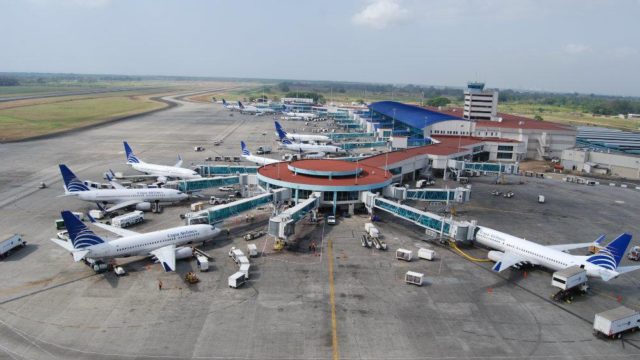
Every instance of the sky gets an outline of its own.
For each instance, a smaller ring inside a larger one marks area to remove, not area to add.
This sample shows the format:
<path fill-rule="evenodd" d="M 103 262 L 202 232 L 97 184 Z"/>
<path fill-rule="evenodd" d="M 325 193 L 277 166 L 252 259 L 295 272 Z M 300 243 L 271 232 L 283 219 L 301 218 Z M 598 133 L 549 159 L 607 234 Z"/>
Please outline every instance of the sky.
<path fill-rule="evenodd" d="M 451 86 L 464 86 L 467 81 L 484 80 L 489 87 L 550 91 L 640 96 L 640 0 L 313 0 L 0 0 L 0 45 L 0 72 L 61 72 L 107 74 L 212 76 L 281 79 L 324 80 Z"/>

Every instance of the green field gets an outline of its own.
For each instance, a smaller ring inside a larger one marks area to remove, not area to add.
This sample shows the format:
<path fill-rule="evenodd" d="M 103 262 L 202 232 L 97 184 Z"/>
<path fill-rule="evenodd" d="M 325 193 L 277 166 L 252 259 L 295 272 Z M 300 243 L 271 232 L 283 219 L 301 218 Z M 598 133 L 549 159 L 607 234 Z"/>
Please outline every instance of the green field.
<path fill-rule="evenodd" d="M 0 141 L 14 140 L 62 131 L 112 119 L 119 117 L 148 111 L 166 106 L 165 104 L 149 100 L 147 96 L 110 96 L 101 98 L 69 100 L 4 109 L 0 110 Z"/>
<path fill-rule="evenodd" d="M 600 126 L 625 130 L 639 131 L 640 127 L 640 119 L 622 119 L 618 117 L 604 116 L 596 116 L 583 112 L 578 109 L 567 106 L 559 106 L 519 103 L 503 103 L 499 105 L 499 111 L 506 113 L 516 114 L 531 117 L 538 115 L 546 121 L 568 124 L 576 126 L 585 125 Z"/>

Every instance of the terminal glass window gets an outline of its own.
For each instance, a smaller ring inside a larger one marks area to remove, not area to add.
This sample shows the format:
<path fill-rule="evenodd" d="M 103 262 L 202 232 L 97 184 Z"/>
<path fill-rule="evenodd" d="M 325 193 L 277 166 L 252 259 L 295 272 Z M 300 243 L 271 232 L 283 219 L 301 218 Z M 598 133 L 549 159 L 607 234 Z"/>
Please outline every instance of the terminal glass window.
<path fill-rule="evenodd" d="M 502 152 L 498 152 L 497 155 L 497 159 L 512 159 L 513 155 L 512 153 Z"/>
<path fill-rule="evenodd" d="M 498 147 L 498 151 L 513 151 L 513 146 L 499 145 Z"/>

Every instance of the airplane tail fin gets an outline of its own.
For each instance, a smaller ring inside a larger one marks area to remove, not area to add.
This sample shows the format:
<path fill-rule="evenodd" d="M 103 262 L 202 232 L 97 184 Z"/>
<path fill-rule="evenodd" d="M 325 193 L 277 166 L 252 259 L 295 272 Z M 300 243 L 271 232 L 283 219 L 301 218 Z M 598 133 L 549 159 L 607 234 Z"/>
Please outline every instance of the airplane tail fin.
<path fill-rule="evenodd" d="M 65 190 L 68 193 L 79 192 L 84 191 L 88 191 L 90 190 L 83 182 L 79 180 L 73 172 L 64 164 L 60 164 L 59 166 L 61 174 L 63 179 Z"/>
<path fill-rule="evenodd" d="M 178 153 L 178 158 L 177 156 L 178 161 L 177 162 L 174 166 L 175 167 L 182 167 L 183 161 L 180 155 Z"/>
<path fill-rule="evenodd" d="M 244 156 L 251 156 L 251 153 L 244 142 L 245 141 L 242 141 L 240 142 L 241 146 L 241 155 Z"/>
<path fill-rule="evenodd" d="M 283 144 L 292 144 L 290 140 L 286 138 L 286 134 L 280 129 L 276 128 L 276 132 L 278 133 L 278 136 L 280 140 Z"/>
<path fill-rule="evenodd" d="M 632 235 L 627 233 L 623 233 L 603 248 L 596 254 L 588 257 L 587 261 L 593 264 L 609 270 L 615 271 L 619 265 L 628 247 L 632 237 Z M 595 241 L 602 241 L 600 238 Z"/>
<path fill-rule="evenodd" d="M 241 109 L 244 109 L 244 105 L 239 101 L 236 103 L 238 103 L 238 107 Z"/>
<path fill-rule="evenodd" d="M 98 236 L 91 230 L 71 212 L 66 210 L 61 212 L 62 217 L 66 228 L 68 230 L 70 239 L 74 249 L 83 249 L 87 247 L 99 244 L 106 242 Z"/>
<path fill-rule="evenodd" d="M 224 106 L 227 106 L 228 105 L 225 99 L 223 97 L 222 102 Z"/>
<path fill-rule="evenodd" d="M 133 151 L 129 145 L 125 140 L 123 143 L 124 145 L 125 153 L 128 165 L 129 164 L 139 163 L 141 162 L 135 155 Z"/>
<path fill-rule="evenodd" d="M 287 133 L 278 121 L 274 121 L 276 129 L 276 131 L 283 133 L 286 137 Z"/>

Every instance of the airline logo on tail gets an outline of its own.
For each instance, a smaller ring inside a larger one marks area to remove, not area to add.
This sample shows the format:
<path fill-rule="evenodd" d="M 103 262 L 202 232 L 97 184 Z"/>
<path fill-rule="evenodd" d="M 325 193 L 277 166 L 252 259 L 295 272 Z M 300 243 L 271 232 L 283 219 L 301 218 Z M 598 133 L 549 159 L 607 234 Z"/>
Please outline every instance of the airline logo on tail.
<path fill-rule="evenodd" d="M 243 140 L 242 142 L 241 140 L 241 155 L 244 156 L 251 156 L 251 154 L 246 145 Z"/>
<path fill-rule="evenodd" d="M 75 249 L 80 249 L 99 244 L 106 242 L 98 236 L 92 231 L 73 214 L 69 211 L 63 211 L 61 214 L 66 227 L 69 233 L 69 237 Z"/>
<path fill-rule="evenodd" d="M 619 265 L 630 242 L 633 235 L 627 233 L 623 233 L 615 239 L 604 248 L 599 251 L 598 253 L 587 258 L 587 261 L 593 264 L 609 270 L 615 271 Z"/>
<path fill-rule="evenodd" d="M 282 129 L 276 128 L 276 130 L 280 139 L 280 141 L 284 144 L 286 144 L 289 145 L 293 143 L 288 139 L 287 139 L 285 134 L 283 133 Z"/>
<path fill-rule="evenodd" d="M 140 161 L 135 155 L 133 152 L 133 151 L 126 141 L 123 142 L 126 156 L 127 162 L 128 163 L 130 164 L 135 163 L 140 163 Z"/>
<path fill-rule="evenodd" d="M 222 102 L 224 106 L 227 106 L 228 105 L 225 99 L 222 99 Z"/>
<path fill-rule="evenodd" d="M 243 104 L 239 101 L 236 103 L 238 103 L 238 107 L 241 109 L 244 109 L 245 108 Z"/>
<path fill-rule="evenodd" d="M 283 128 L 279 122 L 277 121 L 275 121 L 276 132 L 277 130 L 280 134 L 280 132 L 285 135 L 286 138 L 287 133 Z"/>
<path fill-rule="evenodd" d="M 90 191 L 89 187 L 79 180 L 73 172 L 64 164 L 60 164 L 59 166 L 64 183 L 66 191 L 71 192 Z"/>

